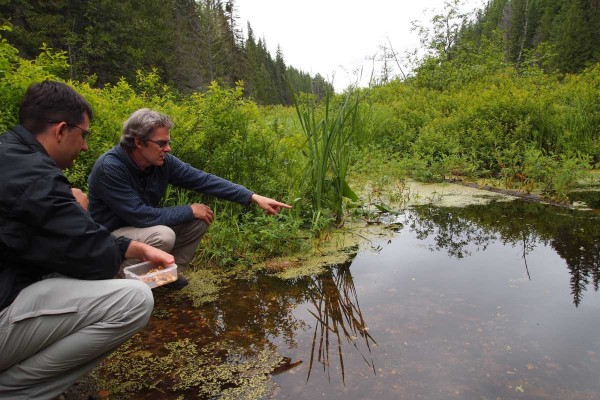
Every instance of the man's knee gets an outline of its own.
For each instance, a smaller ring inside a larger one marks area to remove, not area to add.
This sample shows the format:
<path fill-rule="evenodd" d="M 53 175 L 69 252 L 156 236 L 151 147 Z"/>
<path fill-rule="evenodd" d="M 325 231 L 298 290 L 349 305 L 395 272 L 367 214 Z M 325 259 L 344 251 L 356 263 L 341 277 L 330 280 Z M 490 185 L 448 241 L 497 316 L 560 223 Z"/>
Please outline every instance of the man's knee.
<path fill-rule="evenodd" d="M 123 236 L 152 246 L 167 252 L 171 251 L 175 243 L 176 235 L 173 229 L 167 226 L 162 225 L 150 226 L 152 227 L 138 228 L 129 226 L 120 228 L 112 232 L 116 237 Z"/>
<path fill-rule="evenodd" d="M 180 246 L 183 244 L 198 243 L 202 237 L 207 231 L 209 226 L 205 221 L 196 219 L 190 222 L 178 225 L 173 226 L 172 228 L 175 233 L 176 237 L 176 247 Z"/>
<path fill-rule="evenodd" d="M 147 237 L 145 243 L 162 250 L 166 252 L 170 252 L 173 248 L 175 244 L 176 239 L 176 235 L 174 231 L 170 227 L 162 225 L 154 226 L 154 232 Z"/>
<path fill-rule="evenodd" d="M 193 220 L 195 221 L 191 224 L 190 229 L 191 230 L 193 235 L 198 238 L 200 239 L 207 231 L 209 226 L 205 221 L 201 220 Z"/>
<path fill-rule="evenodd" d="M 140 281 L 128 279 L 121 279 L 114 282 L 119 282 L 121 294 L 119 297 L 127 303 L 119 305 L 119 307 L 122 311 L 125 318 L 130 319 L 132 324 L 137 325 L 139 329 L 143 328 L 148 321 L 152 312 L 154 305 L 154 300 L 152 292 L 148 285 Z"/>

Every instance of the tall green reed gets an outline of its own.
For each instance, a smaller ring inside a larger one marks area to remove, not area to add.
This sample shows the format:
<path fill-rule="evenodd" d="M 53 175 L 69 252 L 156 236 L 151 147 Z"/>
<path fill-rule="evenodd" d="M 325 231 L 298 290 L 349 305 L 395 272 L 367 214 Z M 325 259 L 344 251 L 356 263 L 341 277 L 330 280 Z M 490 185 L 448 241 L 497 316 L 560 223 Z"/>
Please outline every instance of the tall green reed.
<path fill-rule="evenodd" d="M 336 224 L 340 225 L 343 221 L 344 197 L 357 201 L 357 196 L 350 188 L 347 182 L 347 177 L 350 164 L 351 145 L 357 131 L 359 123 L 359 108 L 360 100 L 357 94 L 349 90 L 343 97 L 339 105 L 334 105 L 332 100 L 336 97 L 329 91 L 319 105 L 314 98 L 306 97 L 300 100 L 291 88 L 297 113 L 307 141 L 307 151 L 308 161 L 306 174 L 311 187 L 313 214 L 321 216 L 324 208 L 331 209 L 335 217 Z"/>

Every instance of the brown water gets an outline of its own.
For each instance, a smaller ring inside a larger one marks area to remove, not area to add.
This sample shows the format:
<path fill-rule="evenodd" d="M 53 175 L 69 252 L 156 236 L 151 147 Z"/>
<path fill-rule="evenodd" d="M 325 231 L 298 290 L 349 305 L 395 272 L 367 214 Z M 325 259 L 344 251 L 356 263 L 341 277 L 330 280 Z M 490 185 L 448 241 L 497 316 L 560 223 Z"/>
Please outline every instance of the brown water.
<path fill-rule="evenodd" d="M 520 202 L 458 208 L 419 207 L 391 219 L 397 232 L 390 238 L 376 240 L 359 252 L 351 264 L 334 267 L 327 274 L 288 282 L 264 275 L 251 281 L 234 281 L 216 301 L 197 311 L 178 305 L 179 317 L 150 322 L 149 337 L 159 329 L 171 332 L 172 337 L 193 336 L 206 343 L 223 340 L 246 350 L 243 358 L 267 347 L 286 357 L 286 364 L 275 370 L 273 396 L 284 399 L 600 399 L 600 297 L 597 289 L 600 275 L 600 227 L 597 215 Z"/>

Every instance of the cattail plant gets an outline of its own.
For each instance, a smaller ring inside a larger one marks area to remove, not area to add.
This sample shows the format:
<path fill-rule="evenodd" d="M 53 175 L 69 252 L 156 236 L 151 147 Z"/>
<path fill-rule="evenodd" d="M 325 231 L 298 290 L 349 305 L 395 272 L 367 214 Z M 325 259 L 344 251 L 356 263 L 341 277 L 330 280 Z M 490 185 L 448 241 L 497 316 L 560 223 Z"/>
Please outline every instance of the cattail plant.
<path fill-rule="evenodd" d="M 312 199 L 313 213 L 320 216 L 324 208 L 332 209 L 337 224 L 341 225 L 343 218 L 343 197 L 357 201 L 357 196 L 350 188 L 346 180 L 350 162 L 350 147 L 358 126 L 359 97 L 349 90 L 338 107 L 332 107 L 332 95 L 329 91 L 324 98 L 322 108 L 312 99 L 299 102 L 295 92 L 291 89 L 301 125 L 307 141 L 307 151 L 308 163 L 306 175 L 312 189 Z"/>

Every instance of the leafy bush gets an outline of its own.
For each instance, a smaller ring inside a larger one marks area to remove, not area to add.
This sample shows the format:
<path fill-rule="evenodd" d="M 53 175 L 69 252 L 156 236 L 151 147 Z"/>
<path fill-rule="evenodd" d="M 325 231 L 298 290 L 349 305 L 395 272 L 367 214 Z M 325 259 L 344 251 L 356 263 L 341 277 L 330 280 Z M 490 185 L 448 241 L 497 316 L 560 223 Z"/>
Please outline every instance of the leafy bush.
<path fill-rule="evenodd" d="M 11 45 L 0 34 L 0 94 L 0 127 L 2 131 L 13 127 L 18 121 L 18 107 L 28 86 L 33 83 L 49 79 L 57 79 L 58 75 L 65 72 L 68 68 L 67 59 L 65 52 L 54 52 L 45 45 L 38 56 L 32 60 L 26 60 L 18 56 L 18 50 Z M 11 30 L 10 26 L 4 25 L 0 27 L 0 32 Z"/>
<path fill-rule="evenodd" d="M 559 201 L 567 201 L 569 192 L 574 188 L 590 167 L 590 163 L 591 157 L 583 155 L 571 153 L 561 155 L 547 154 L 536 149 L 529 149 L 525 155 L 523 171 L 524 177 L 533 185 L 541 186 L 542 193 L 546 194 Z"/>
<path fill-rule="evenodd" d="M 533 63 L 519 71 L 494 63 L 484 67 L 486 74 L 473 74 L 466 78 L 444 75 L 460 68 L 458 57 L 443 65 L 444 74 L 425 76 L 432 72 L 427 69 L 440 67 L 432 64 L 419 69 L 416 78 L 372 89 L 367 98 L 371 105 L 371 129 L 378 131 L 369 133 L 384 148 L 393 153 L 400 152 L 409 162 L 411 174 L 415 179 L 438 180 L 446 173 L 465 175 L 475 177 L 501 177 L 508 186 L 533 188 L 545 180 L 544 190 L 554 196 L 563 197 L 564 189 L 555 175 L 558 170 L 536 178 L 536 185 L 524 184 L 517 174 L 523 175 L 526 153 L 535 150 L 562 164 L 569 160 L 581 160 L 576 165 L 595 164 L 600 160 L 600 111 L 597 106 L 600 101 L 600 63 L 577 75 L 568 75 L 562 81 L 558 76 L 547 74 Z M 451 79 L 452 84 L 427 84 L 427 79 L 443 79 Z M 528 162 L 535 165 L 531 157 Z"/>

